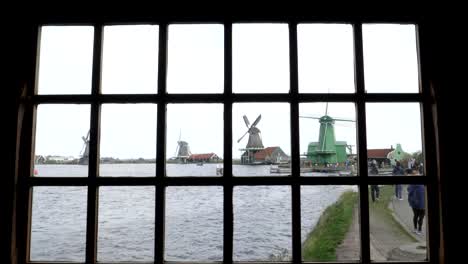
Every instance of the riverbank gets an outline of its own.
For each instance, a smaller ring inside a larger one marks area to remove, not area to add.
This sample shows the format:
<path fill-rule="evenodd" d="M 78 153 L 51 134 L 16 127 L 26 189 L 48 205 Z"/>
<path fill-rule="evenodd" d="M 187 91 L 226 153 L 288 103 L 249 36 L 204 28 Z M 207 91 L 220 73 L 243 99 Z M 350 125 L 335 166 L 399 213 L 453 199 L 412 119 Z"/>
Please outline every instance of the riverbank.
<path fill-rule="evenodd" d="M 354 209 L 357 203 L 357 192 L 347 191 L 341 195 L 337 202 L 328 207 L 323 213 L 319 219 L 313 231 L 308 236 L 306 240 L 303 244 L 302 251 L 304 261 L 332 261 L 336 260 L 336 250 L 338 246 L 342 241 L 350 228 L 354 213 L 355 215 Z"/>

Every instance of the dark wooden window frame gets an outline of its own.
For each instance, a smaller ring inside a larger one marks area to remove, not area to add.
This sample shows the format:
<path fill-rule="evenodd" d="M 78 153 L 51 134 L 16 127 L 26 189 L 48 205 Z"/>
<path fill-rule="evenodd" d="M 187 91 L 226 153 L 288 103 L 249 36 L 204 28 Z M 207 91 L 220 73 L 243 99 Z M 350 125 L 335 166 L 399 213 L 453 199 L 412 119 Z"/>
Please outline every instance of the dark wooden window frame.
<path fill-rule="evenodd" d="M 425 38 L 417 20 L 403 21 L 374 20 L 287 19 L 215 19 L 211 20 L 197 19 L 184 19 L 152 18 L 144 21 L 115 20 L 94 22 L 84 21 L 43 21 L 36 29 L 37 41 L 40 35 L 40 26 L 77 24 L 94 26 L 94 38 L 92 84 L 92 93 L 88 95 L 36 95 L 35 90 L 30 88 L 20 104 L 24 110 L 23 123 L 20 136 L 20 142 L 29 147 L 21 149 L 19 157 L 18 182 L 18 204 L 23 203 L 28 205 L 18 209 L 17 233 L 18 257 L 19 263 L 29 263 L 29 241 L 32 194 L 32 188 L 36 186 L 87 186 L 87 201 L 86 263 L 96 263 L 98 186 L 152 186 L 156 187 L 155 212 L 155 263 L 164 263 L 164 251 L 165 187 L 170 186 L 223 186 L 224 220 L 223 263 L 233 263 L 233 187 L 241 185 L 282 185 L 291 187 L 292 229 L 292 263 L 301 263 L 301 227 L 300 208 L 301 186 L 310 185 L 357 185 L 359 188 L 361 263 L 370 263 L 368 185 L 372 184 L 419 183 L 427 186 L 428 193 L 429 261 L 413 263 L 437 263 L 440 257 L 439 190 L 437 175 L 437 161 L 435 141 L 434 118 L 430 108 L 432 103 L 427 78 L 424 74 L 424 50 L 420 40 Z M 292 173 L 290 177 L 232 177 L 232 104 L 239 102 L 281 102 L 290 104 Z M 359 177 L 300 177 L 299 142 L 299 103 L 308 102 L 351 102 L 356 104 Z M 165 176 L 165 147 L 166 107 L 167 103 L 220 103 L 224 105 L 224 177 L 181 177 L 173 178 Z M 157 103 L 157 156 L 156 177 L 135 178 L 131 177 L 98 177 L 98 153 L 100 117 L 100 108 L 102 103 Z M 367 177 L 367 156 L 365 106 L 370 102 L 411 102 L 420 103 L 423 134 L 423 151 L 425 159 L 425 177 L 420 177 Z M 91 104 L 90 132 L 90 153 L 88 177 L 32 177 L 35 118 L 37 104 L 71 104 Z M 290 83 L 290 92 L 281 94 L 232 94 L 232 23 L 262 23 L 285 23 L 289 25 Z M 224 24 L 224 94 L 166 94 L 167 32 L 168 25 L 174 23 L 215 23 Z M 100 94 L 100 81 L 103 27 L 111 24 L 152 24 L 159 25 L 158 94 L 145 95 L 112 95 Z M 353 25 L 355 66 L 355 80 L 356 94 L 311 94 L 298 92 L 297 27 L 298 23 L 344 23 Z M 407 23 L 416 25 L 420 81 L 420 93 L 408 94 L 366 94 L 364 84 L 362 28 L 363 23 Z M 35 68 L 30 66 L 29 73 L 31 78 L 28 87 L 35 87 Z"/>

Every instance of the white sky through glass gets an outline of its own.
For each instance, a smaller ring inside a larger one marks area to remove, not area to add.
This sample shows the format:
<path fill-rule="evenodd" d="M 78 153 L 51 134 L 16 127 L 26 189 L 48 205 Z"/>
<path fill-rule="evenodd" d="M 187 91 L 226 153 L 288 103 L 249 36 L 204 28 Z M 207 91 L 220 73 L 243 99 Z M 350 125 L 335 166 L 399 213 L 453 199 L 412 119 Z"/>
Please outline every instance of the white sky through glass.
<path fill-rule="evenodd" d="M 257 92 L 287 93 L 289 89 L 289 53 L 288 28 L 286 24 L 234 24 L 233 29 L 233 92 L 251 92 L 258 88 Z M 396 92 L 417 92 L 417 71 L 414 66 L 417 61 L 410 51 L 415 49 L 415 25 L 392 25 L 389 31 L 387 25 L 372 25 L 372 29 L 364 25 L 365 71 L 369 92 L 380 92 L 392 88 Z M 42 27 L 41 56 L 39 75 L 40 94 L 60 93 L 67 94 L 71 91 L 63 84 L 68 82 L 70 87 L 78 87 L 74 94 L 90 93 L 90 75 L 92 60 L 80 54 L 92 54 L 93 30 L 85 26 L 83 30 L 65 27 Z M 392 103 L 390 107 L 379 107 L 384 104 L 367 104 L 366 117 L 368 148 L 388 148 L 400 143 L 405 151 L 412 152 L 421 150 L 421 138 L 420 112 L 418 104 Z M 300 83 L 305 82 L 305 86 L 319 87 L 317 91 L 324 92 L 330 88 L 330 92 L 350 92 L 354 90 L 349 67 L 351 50 L 337 52 L 347 58 L 344 65 L 339 64 L 339 58 L 331 56 L 324 43 L 319 41 L 311 32 L 326 32 L 329 25 L 320 28 L 319 24 L 311 31 L 298 30 L 299 54 L 306 54 L 304 59 L 299 58 Z M 194 108 L 188 111 L 182 109 L 168 112 L 167 149 L 167 158 L 173 156 L 181 130 L 183 139 L 189 141 L 192 153 L 204 153 L 213 152 L 223 157 L 223 125 L 222 121 L 223 107 L 219 106 L 212 112 Z M 290 155 L 289 104 L 263 103 L 240 109 L 233 104 L 233 157 L 238 158 L 241 153 L 238 149 L 246 146 L 246 138 L 238 144 L 237 140 L 246 130 L 242 115 L 247 115 L 251 124 L 260 113 L 263 117 L 258 126 L 261 131 L 264 146 L 279 146 Z M 79 156 L 83 142 L 80 136 L 85 136 L 89 128 L 89 110 L 68 110 L 64 114 L 76 128 L 70 133 L 59 133 L 59 123 L 53 121 L 58 113 L 51 114 L 55 111 L 64 112 L 61 106 L 50 110 L 43 109 L 38 116 L 38 137 L 36 155 L 54 155 Z M 148 53 L 148 49 L 134 48 L 129 57 L 119 56 L 119 64 L 136 66 L 121 68 L 135 73 L 135 85 L 140 87 L 138 74 L 145 72 L 154 72 L 158 52 Z M 203 53 L 204 60 L 197 59 L 197 64 L 213 75 L 211 87 L 215 91 L 223 82 L 222 66 L 216 69 L 212 66 L 221 64 L 219 25 L 210 25 L 215 27 L 213 54 L 205 49 Z M 192 47 L 188 44 L 194 37 L 193 27 L 177 27 L 177 43 L 187 42 L 179 52 L 178 45 L 169 47 L 169 59 L 174 58 L 173 66 L 182 65 L 185 58 L 181 54 L 186 54 Z M 132 31 L 132 38 L 119 38 L 119 46 L 134 45 L 134 40 L 148 41 L 156 49 L 154 38 L 148 39 L 147 24 L 140 30 Z M 388 60 L 371 59 L 369 54 L 390 51 L 400 57 L 409 56 L 407 60 L 392 60 L 392 67 L 388 66 Z M 317 75 L 302 75 L 319 67 L 316 61 L 308 59 L 319 56 L 323 64 L 330 57 L 330 64 L 324 64 L 327 74 L 314 79 L 305 80 Z M 335 34 L 329 39 L 331 48 L 342 47 L 336 43 L 350 43 L 349 29 L 345 26 L 347 33 Z M 123 71 L 106 71 L 106 85 L 121 80 Z M 339 104 L 330 105 L 329 113 L 337 118 L 347 116 L 348 108 L 339 109 Z M 154 157 L 155 142 L 140 145 L 140 152 Z M 301 137 L 301 154 L 308 142 L 318 141 L 313 131 L 305 133 L 311 137 Z M 139 130 L 154 131 L 156 122 L 140 120 Z M 192 76 L 190 72 L 195 63 L 189 67 L 181 66 L 167 73 L 176 72 L 183 76 Z M 321 56 L 317 51 L 300 51 L 308 43 L 325 51 L 329 56 Z M 195 129 L 184 128 L 184 122 L 177 126 L 178 118 L 188 120 L 201 128 Z M 356 134 L 346 133 L 342 136 L 338 125 L 335 129 L 337 140 L 346 140 Z M 105 156 L 122 156 L 126 149 L 113 152 L 110 148 L 105 150 Z M 107 126 L 113 127 L 112 123 L 121 123 L 122 119 L 116 116 L 106 118 Z M 376 41 L 381 26 L 390 42 Z M 390 85 L 387 81 L 400 63 L 402 70 L 396 71 L 397 80 Z M 187 83 L 176 84 L 178 77 L 170 74 L 168 78 L 174 86 L 186 87 Z M 317 110 L 311 109 L 304 113 L 321 116 L 323 110 L 318 103 Z M 61 64 L 48 62 L 60 61 L 65 54 L 69 59 L 66 70 Z M 131 126 L 120 126 L 120 134 L 131 134 Z M 155 84 L 156 79 L 151 79 L 142 93 L 148 92 Z M 301 129 L 314 120 L 301 120 Z M 148 58 L 148 62 L 137 64 L 138 58 Z M 126 81 L 122 81 L 122 88 L 133 84 Z M 217 138 L 205 131 L 216 131 Z M 307 29 L 309 25 L 299 25 L 299 29 Z M 202 80 L 208 80 L 210 74 L 205 74 Z M 102 54 L 117 54 L 104 50 Z M 245 63 L 254 58 L 256 63 Z M 200 81 L 195 81 L 197 87 L 201 86 Z"/>

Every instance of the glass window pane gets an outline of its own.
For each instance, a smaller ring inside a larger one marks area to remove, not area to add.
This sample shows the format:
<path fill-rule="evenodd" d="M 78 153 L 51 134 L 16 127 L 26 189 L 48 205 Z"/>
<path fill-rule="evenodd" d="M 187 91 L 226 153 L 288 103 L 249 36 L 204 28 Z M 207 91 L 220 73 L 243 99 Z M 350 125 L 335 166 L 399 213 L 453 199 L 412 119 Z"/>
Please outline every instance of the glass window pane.
<path fill-rule="evenodd" d="M 91 94 L 92 65 L 94 28 L 90 26 L 45 26 L 41 28 L 40 36 L 40 44 L 38 77 L 38 94 Z"/>
<path fill-rule="evenodd" d="M 224 89 L 224 29 L 222 25 L 206 25 L 170 25 L 168 33 L 168 53 L 167 88 L 168 93 L 222 93 Z"/>
<path fill-rule="evenodd" d="M 234 24 L 232 28 L 233 40 L 232 48 L 233 50 L 233 58 L 232 89 L 234 93 L 285 93 L 289 92 L 289 33 L 287 24 Z"/>
<path fill-rule="evenodd" d="M 414 25 L 383 24 L 364 24 L 362 28 L 363 38 L 363 50 L 366 91 L 370 93 L 419 93 L 418 64 L 416 34 L 416 30 Z"/>
<path fill-rule="evenodd" d="M 292 238 L 291 207 L 291 188 L 288 186 L 240 186 L 234 188 L 233 198 L 234 214 L 234 226 L 233 257 L 234 261 L 291 261 Z"/>
<path fill-rule="evenodd" d="M 166 155 L 168 158 L 166 166 L 166 172 L 168 176 L 219 176 L 216 169 L 222 165 L 223 145 L 223 106 L 220 104 L 167 104 L 167 142 Z"/>
<path fill-rule="evenodd" d="M 325 175 L 332 176 L 354 176 L 357 174 L 356 135 L 356 122 L 355 105 L 352 103 L 303 103 L 299 106 L 301 169 L 301 176 L 321 176 Z"/>
<path fill-rule="evenodd" d="M 154 261 L 154 254 L 155 212 L 155 188 L 147 186 L 141 187 L 119 187 L 111 186 L 109 187 L 100 187 L 99 192 L 99 212 L 97 252 L 97 257 L 98 261 L 111 261 L 115 262 L 132 261 Z"/>
<path fill-rule="evenodd" d="M 325 261 L 355 261 L 360 259 L 360 232 L 359 209 L 358 205 L 359 197 L 357 186 L 337 186 L 328 185 L 324 186 L 301 186 L 301 232 L 302 252 L 303 260 L 320 262 Z"/>
<path fill-rule="evenodd" d="M 427 221 L 426 217 L 427 213 L 426 190 L 425 185 L 415 184 L 409 185 L 400 184 L 396 185 L 369 185 L 369 217 L 371 249 L 371 259 L 377 261 L 420 261 L 427 260 L 428 253 L 427 226 Z M 409 175 L 415 175 L 412 171 Z M 375 198 L 373 202 L 372 195 Z"/>
<path fill-rule="evenodd" d="M 30 261 L 66 261 L 85 262 L 86 240 L 86 229 L 87 187 L 33 187 L 32 211 L 31 224 Z"/>
<path fill-rule="evenodd" d="M 368 157 L 369 175 L 403 175 L 403 170 L 410 167 L 417 167 L 423 175 L 423 167 L 424 159 L 421 151 L 422 147 L 420 104 L 416 103 L 368 103 L 366 106 L 366 117 L 367 137 Z"/>
<path fill-rule="evenodd" d="M 159 28 L 155 25 L 126 25 L 124 26 L 108 26 L 104 27 L 103 53 L 102 66 L 102 93 L 121 94 L 136 94 L 157 93 L 158 63 L 158 36 Z"/>
<path fill-rule="evenodd" d="M 223 194 L 222 187 L 187 187 L 168 187 L 166 191 L 166 213 L 165 236 L 166 242 L 165 247 L 165 260 L 170 261 L 223 261 Z"/>
<path fill-rule="evenodd" d="M 82 177 L 88 175 L 89 136 L 90 114 L 90 105 L 52 105 L 42 104 L 37 107 L 35 147 L 35 163 L 34 176 L 41 176 Z"/>
<path fill-rule="evenodd" d="M 233 161 L 233 174 L 237 176 L 278 176 L 291 174 L 289 172 L 278 172 L 270 165 L 282 165 L 287 166 L 290 162 L 290 108 L 288 103 L 237 103 L 233 105 L 232 115 L 233 117 L 233 147 L 232 151 Z"/>
<path fill-rule="evenodd" d="M 351 25 L 341 24 L 299 24 L 297 28 L 298 48 L 299 93 L 351 93 L 355 92 L 354 79 L 354 54 L 353 29 Z"/>
<path fill-rule="evenodd" d="M 101 130 L 100 161 L 100 176 L 135 176 L 139 177 L 144 176 L 154 176 L 156 172 L 156 125 L 157 105 L 153 104 L 102 104 L 101 119 L 102 123 Z"/>

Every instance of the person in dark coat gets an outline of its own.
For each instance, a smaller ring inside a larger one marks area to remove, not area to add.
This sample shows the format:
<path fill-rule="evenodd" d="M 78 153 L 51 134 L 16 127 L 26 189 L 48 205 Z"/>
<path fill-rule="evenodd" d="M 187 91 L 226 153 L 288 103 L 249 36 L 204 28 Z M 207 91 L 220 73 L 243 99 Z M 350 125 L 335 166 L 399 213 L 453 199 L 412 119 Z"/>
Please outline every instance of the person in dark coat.
<path fill-rule="evenodd" d="M 403 167 L 402 167 L 400 162 L 398 161 L 396 161 L 396 164 L 392 172 L 392 175 L 396 175 L 400 176 L 404 175 L 404 172 Z M 400 184 L 396 184 L 395 187 L 395 195 L 398 200 L 403 200 L 402 193 L 402 185 Z"/>
<path fill-rule="evenodd" d="M 379 200 L 380 192 L 379 186 L 377 185 L 371 185 L 371 197 L 373 202 L 375 202 L 375 200 Z M 374 159 L 370 164 L 369 173 L 369 175 L 378 175 L 379 172 L 377 167 L 377 163 Z"/>
<path fill-rule="evenodd" d="M 419 235 L 422 234 L 422 227 L 423 221 L 425 214 L 425 189 L 424 185 L 420 184 L 410 184 L 407 189 L 408 193 L 408 202 L 413 211 L 413 218 L 414 232 Z M 411 175 L 417 175 L 417 171 L 409 169 L 408 174 Z"/>

